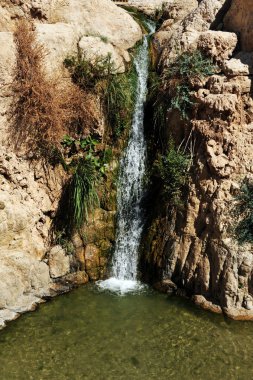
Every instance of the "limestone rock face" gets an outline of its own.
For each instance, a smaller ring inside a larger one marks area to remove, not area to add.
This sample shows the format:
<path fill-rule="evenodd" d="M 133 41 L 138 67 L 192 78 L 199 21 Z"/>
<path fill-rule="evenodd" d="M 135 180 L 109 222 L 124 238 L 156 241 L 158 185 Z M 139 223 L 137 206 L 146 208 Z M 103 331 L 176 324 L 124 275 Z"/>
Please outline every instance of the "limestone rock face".
<path fill-rule="evenodd" d="M 177 22 L 171 27 L 165 26 L 164 28 L 167 32 L 167 38 L 163 32 L 162 36 L 162 42 L 160 42 L 160 34 L 158 32 L 155 38 L 155 45 L 161 48 L 157 49 L 157 53 L 160 57 L 160 65 L 166 66 L 170 60 L 175 58 L 179 52 L 182 52 L 190 50 L 194 50 L 198 47 L 198 43 L 201 33 L 207 32 L 213 24 L 217 23 L 220 17 L 219 14 L 222 8 L 225 4 L 227 0 L 202 0 L 200 3 L 192 2 L 190 4 L 186 1 L 185 10 L 192 10 L 185 16 L 184 12 L 181 13 L 183 18 Z M 221 35 L 209 33 L 200 38 L 209 40 L 213 38 L 217 40 L 222 39 L 223 43 L 233 45 L 234 41 L 234 36 L 230 37 L 228 43 L 226 40 L 228 36 L 220 34 Z M 208 46 L 208 41 L 206 44 L 206 49 Z M 184 7 L 184 2 L 182 2 L 182 6 Z M 228 53 L 229 55 L 231 53 L 230 49 Z M 164 22 L 167 23 L 168 19 Z M 226 48 L 224 45 L 223 50 Z M 161 30 L 163 31 L 163 25 Z M 217 46 L 219 42 L 215 45 Z"/>
<path fill-rule="evenodd" d="M 57 246 L 50 250 L 50 229 L 67 176 L 61 165 L 52 166 L 40 160 L 29 160 L 29 154 L 16 151 L 10 138 L 9 108 L 12 101 L 11 85 L 16 61 L 16 50 L 13 37 L 16 21 L 23 18 L 33 21 L 37 40 L 44 45 L 46 54 L 44 65 L 47 74 L 54 79 L 56 78 L 64 84 L 69 82 L 69 74 L 63 66 L 63 61 L 66 57 L 77 53 L 78 46 L 92 58 L 92 52 L 104 55 L 110 53 L 119 71 L 123 72 L 129 60 L 128 50 L 143 36 L 140 27 L 127 13 L 109 0 L 35 0 L 20 1 L 12 0 L 2 0 L 0 6 L 0 99 L 0 275 L 0 326 L 4 326 L 4 321 L 14 319 L 22 312 L 33 309 L 44 298 L 62 291 L 64 284 L 65 290 L 72 286 L 85 283 L 89 280 L 101 278 L 105 275 L 105 269 L 114 237 L 114 211 L 97 211 L 96 218 L 91 217 L 90 235 L 93 228 L 98 228 L 98 234 L 92 236 L 86 244 L 81 236 L 75 237 L 70 251 L 65 247 Z M 101 113 L 100 103 L 95 97 L 90 99 L 92 115 L 98 109 L 97 114 Z M 93 245 L 98 252 L 97 256 L 89 254 L 89 243 Z M 104 122 L 101 117 L 101 131 L 103 131 Z"/>
<path fill-rule="evenodd" d="M 70 271 L 70 260 L 68 256 L 65 253 L 64 249 L 60 246 L 56 246 L 52 247 L 48 255 L 49 259 L 48 261 L 49 265 L 50 275 L 52 278 L 56 278 L 61 277 L 69 273 Z"/>
<path fill-rule="evenodd" d="M 51 294 L 50 289 L 51 282 L 49 274 L 49 268 L 45 263 L 40 261 L 23 251 L 16 251 L 12 250 L 6 251 L 1 250 L 0 265 L 0 325 L 4 326 L 4 321 L 6 321 L 14 319 L 21 313 L 28 310 L 33 310 L 37 304 L 42 302 L 42 298 Z"/>
<path fill-rule="evenodd" d="M 240 245 L 232 232 L 237 222 L 235 215 L 235 197 L 245 176 L 253 181 L 253 146 L 252 133 L 253 129 L 252 72 L 252 50 L 250 34 L 251 1 L 233 1 L 230 10 L 225 18 L 226 31 L 209 30 L 219 25 L 226 9 L 226 1 L 214 1 L 202 0 L 197 8 L 189 14 L 172 29 L 164 23 L 156 38 L 160 39 L 161 33 L 167 33 L 169 38 L 162 36 L 160 59 L 160 69 L 164 68 L 181 51 L 191 51 L 197 48 L 213 58 L 218 67 L 217 72 L 204 80 L 191 80 L 189 84 L 194 105 L 188 121 L 182 120 L 177 110 L 169 110 L 165 134 L 169 130 L 178 145 L 190 138 L 193 144 L 193 164 L 188 196 L 183 210 L 168 205 L 167 200 L 161 213 L 161 200 L 157 198 L 157 210 L 154 214 L 153 222 L 148 227 L 148 233 L 143 244 L 143 259 L 142 264 L 147 278 L 157 284 L 164 278 L 172 281 L 189 296 L 193 296 L 194 302 L 204 308 L 218 313 L 222 311 L 234 319 L 253 319 L 252 301 L 253 247 L 250 243 Z M 238 52 L 237 36 L 233 32 L 241 31 L 241 47 L 244 51 Z"/>
<path fill-rule="evenodd" d="M 251 0 L 243 0 L 245 1 L 237 0 L 232 0 L 232 4 L 230 9 L 226 15 L 224 19 L 225 28 L 230 31 L 236 32 L 240 34 L 240 38 L 241 50 L 246 51 L 253 51 L 253 31 L 252 27 L 253 19 L 253 4 Z"/>
<path fill-rule="evenodd" d="M 69 0 L 55 6 L 50 18 L 49 19 L 49 23 L 60 22 L 71 24 L 77 33 L 78 37 L 87 36 L 101 36 L 105 37 L 116 47 L 126 50 L 134 46 L 137 41 L 141 38 L 142 34 L 139 26 L 126 11 L 116 6 L 111 0 Z"/>
<path fill-rule="evenodd" d="M 128 53 L 129 52 L 125 52 L 123 57 L 122 52 L 117 49 L 110 43 L 106 39 L 105 41 L 101 40 L 101 37 L 88 36 L 86 37 L 82 37 L 78 44 L 80 49 L 91 62 L 95 62 L 97 58 L 101 57 L 105 58 L 110 55 L 112 63 L 116 72 L 121 73 L 125 71 L 125 63 L 130 61 L 130 57 Z"/>
<path fill-rule="evenodd" d="M 222 62 L 227 59 L 231 57 L 236 47 L 237 43 L 237 37 L 235 33 L 224 32 L 216 31 L 208 31 L 206 32 L 200 33 L 197 43 L 197 48 L 199 49 L 208 56 L 213 58 L 217 62 Z"/>
<path fill-rule="evenodd" d="M 139 26 L 127 12 L 117 6 L 110 0 L 70 0 L 62 2 L 61 0 L 31 1 L 14 3 L 9 0 L 5 0 L 0 5 L 0 32 L 13 32 L 15 29 L 15 20 L 22 18 L 30 18 L 35 23 L 38 39 L 45 47 L 47 53 L 46 58 L 46 68 L 49 75 L 56 74 L 64 70 L 62 64 L 67 55 L 75 54 L 77 52 L 78 42 L 82 39 L 83 50 L 86 51 L 91 47 L 93 48 L 89 56 L 96 51 L 96 55 L 111 53 L 116 68 L 121 72 L 125 72 L 125 63 L 129 62 L 129 55 L 127 50 L 135 45 L 137 41 L 142 38 L 142 32 Z M 85 36 L 90 38 L 85 40 Z M 102 42 L 107 40 L 107 44 Z"/>

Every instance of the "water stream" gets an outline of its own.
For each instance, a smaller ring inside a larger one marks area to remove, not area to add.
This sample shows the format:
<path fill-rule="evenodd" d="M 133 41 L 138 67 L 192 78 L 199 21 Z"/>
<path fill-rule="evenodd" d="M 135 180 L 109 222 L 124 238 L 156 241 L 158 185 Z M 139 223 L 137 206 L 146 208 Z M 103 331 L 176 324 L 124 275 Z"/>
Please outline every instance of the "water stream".
<path fill-rule="evenodd" d="M 117 208 L 118 212 L 117 223 L 117 232 L 112 271 L 112 277 L 105 281 L 99 283 L 100 287 L 123 293 L 141 288 L 142 286 L 137 280 L 138 252 L 143 226 L 143 220 L 141 204 L 143 193 L 143 179 L 145 174 L 146 162 L 146 144 L 144 134 L 144 109 L 147 92 L 147 86 L 149 67 L 149 53 L 148 38 L 155 30 L 155 23 L 147 20 L 146 25 L 150 33 L 144 36 L 143 41 L 135 57 L 134 62 L 138 78 L 135 107 L 134 112 L 132 126 L 130 133 L 128 144 L 120 163 L 120 169 L 117 199 Z"/>

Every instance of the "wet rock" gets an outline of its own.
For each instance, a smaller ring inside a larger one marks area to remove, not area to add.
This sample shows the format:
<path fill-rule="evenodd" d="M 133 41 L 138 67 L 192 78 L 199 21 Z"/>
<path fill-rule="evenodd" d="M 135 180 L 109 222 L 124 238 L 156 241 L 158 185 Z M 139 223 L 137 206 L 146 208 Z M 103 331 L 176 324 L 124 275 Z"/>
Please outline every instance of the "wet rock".
<path fill-rule="evenodd" d="M 204 296 L 200 295 L 194 295 L 192 298 L 195 304 L 206 310 L 208 310 L 215 313 L 220 314 L 222 313 L 222 310 L 220 306 L 218 305 L 216 305 L 211 302 L 206 300 Z"/>
<path fill-rule="evenodd" d="M 176 284 L 172 281 L 168 279 L 166 279 L 156 283 L 153 285 L 155 289 L 163 293 L 169 294 L 170 295 L 176 292 L 177 288 Z"/>
<path fill-rule="evenodd" d="M 76 271 L 78 272 L 71 273 L 64 277 L 63 281 L 67 283 L 71 283 L 73 285 L 81 285 L 86 284 L 89 280 L 89 276 L 83 271 Z"/>

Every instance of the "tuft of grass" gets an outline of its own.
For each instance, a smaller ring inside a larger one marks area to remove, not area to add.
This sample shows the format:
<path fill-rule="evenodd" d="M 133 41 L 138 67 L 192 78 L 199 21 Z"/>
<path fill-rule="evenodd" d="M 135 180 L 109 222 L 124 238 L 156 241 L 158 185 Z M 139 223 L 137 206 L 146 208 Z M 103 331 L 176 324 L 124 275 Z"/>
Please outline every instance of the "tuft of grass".
<path fill-rule="evenodd" d="M 96 187 L 99 177 L 93 161 L 88 158 L 80 158 L 77 162 L 72 175 L 66 184 L 61 197 L 56 215 L 55 217 L 53 229 L 55 232 L 64 231 L 67 237 L 70 237 L 73 233 L 81 228 L 84 223 L 88 221 L 88 216 L 95 208 L 99 206 L 99 198 L 96 191 Z"/>
<path fill-rule="evenodd" d="M 99 201 L 97 193 L 95 189 L 95 184 L 97 180 L 96 168 L 91 160 L 87 160 L 81 159 L 78 163 L 77 167 L 69 183 L 69 215 L 71 220 L 71 224 L 74 229 L 79 228 L 88 220 L 88 213 L 92 210 L 99 205 Z"/>
<path fill-rule="evenodd" d="M 59 105 L 59 99 L 56 95 L 56 84 L 45 79 L 46 78 L 43 66 L 43 62 L 45 54 L 43 47 L 37 41 L 31 24 L 24 20 L 20 20 L 17 25 L 17 28 L 14 34 L 14 38 L 17 50 L 16 56 L 17 60 L 13 85 L 13 102 L 10 109 L 12 125 L 11 126 L 11 136 L 17 148 L 26 147 L 35 156 L 45 141 L 57 141 L 62 129 L 61 119 L 62 111 Z"/>
<path fill-rule="evenodd" d="M 235 233 L 238 240 L 240 244 L 247 243 L 253 243 L 253 182 L 247 179 L 245 179 L 242 184 L 239 195 L 236 198 L 237 203 L 235 213 L 240 220 L 235 229 Z"/>
<path fill-rule="evenodd" d="M 132 66 L 128 72 L 121 74 L 108 76 L 107 84 L 106 85 L 104 95 L 104 104 L 108 122 L 112 130 L 113 135 L 116 139 L 121 135 L 124 130 L 130 127 L 132 119 L 132 115 L 134 107 L 136 93 L 137 75 L 134 67 Z"/>

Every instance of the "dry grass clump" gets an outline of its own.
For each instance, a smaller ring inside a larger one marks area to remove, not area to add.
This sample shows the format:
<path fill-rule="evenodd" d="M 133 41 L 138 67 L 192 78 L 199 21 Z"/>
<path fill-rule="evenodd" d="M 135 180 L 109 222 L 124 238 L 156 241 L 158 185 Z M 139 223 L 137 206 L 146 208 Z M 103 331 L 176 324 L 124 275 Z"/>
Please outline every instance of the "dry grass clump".
<path fill-rule="evenodd" d="M 13 87 L 13 100 L 10 112 L 11 116 L 11 138 L 14 143 L 17 150 L 28 153 L 31 158 L 34 158 L 48 155 L 47 149 L 54 147 L 60 147 L 60 142 L 64 133 L 72 134 L 81 133 L 83 136 L 88 134 L 95 122 L 86 105 L 87 94 L 74 85 L 69 84 L 65 86 L 47 78 L 44 68 L 45 51 L 42 45 L 36 41 L 36 34 L 33 29 L 33 25 L 26 20 L 22 20 L 17 23 L 17 27 L 14 35 L 17 52 L 16 51 L 17 62 L 14 76 Z"/>
<path fill-rule="evenodd" d="M 54 142 L 59 139 L 62 129 L 62 111 L 56 89 L 56 84 L 51 81 L 47 81 L 43 66 L 43 61 L 45 54 L 43 47 L 36 40 L 35 34 L 32 29 L 32 25 L 24 20 L 20 20 L 17 25 L 16 31 L 14 35 L 17 51 L 17 61 L 14 80 L 13 84 L 14 96 L 11 112 L 12 116 L 12 135 L 17 148 L 27 147 L 36 154 L 35 148 L 40 147 L 40 144 L 46 141 Z"/>

